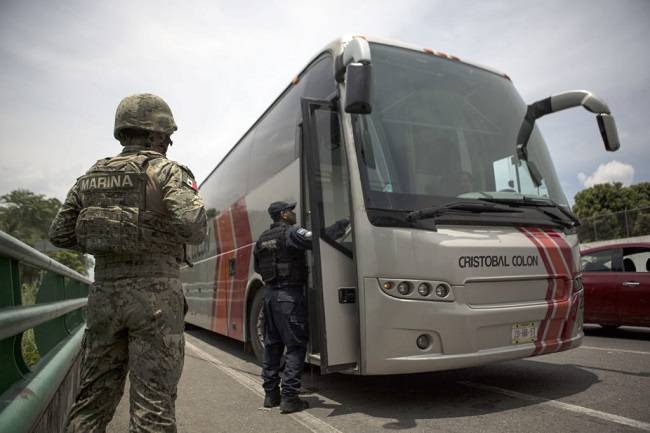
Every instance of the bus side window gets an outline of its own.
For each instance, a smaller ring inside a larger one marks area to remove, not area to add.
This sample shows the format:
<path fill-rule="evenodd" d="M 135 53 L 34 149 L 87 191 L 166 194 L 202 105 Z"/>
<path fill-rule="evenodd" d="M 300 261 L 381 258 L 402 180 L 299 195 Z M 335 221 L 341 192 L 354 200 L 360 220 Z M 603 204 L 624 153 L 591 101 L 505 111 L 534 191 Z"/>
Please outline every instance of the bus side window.
<path fill-rule="evenodd" d="M 317 148 L 319 160 L 319 166 L 316 173 L 313 173 L 321 188 L 323 208 L 323 227 L 329 227 L 341 220 L 350 218 L 350 202 L 349 198 L 350 182 L 345 152 L 341 142 L 341 133 L 338 113 L 327 110 L 315 110 L 314 115 L 317 131 Z M 336 239 L 330 239 L 351 250 L 351 237 L 343 236 Z"/>
<path fill-rule="evenodd" d="M 201 193 L 208 207 L 213 215 L 228 208 L 235 202 L 246 195 L 248 188 L 249 157 L 251 152 L 252 134 L 249 133 L 244 137 L 221 164 L 218 168 L 204 183 L 201 188 Z"/>
<path fill-rule="evenodd" d="M 336 84 L 334 77 L 333 62 L 331 56 L 326 55 L 316 62 L 309 70 L 306 75 L 307 83 L 305 91 L 303 96 L 311 98 L 324 99 L 333 94 L 336 90 Z"/>
<path fill-rule="evenodd" d="M 296 129 L 300 113 L 300 99 L 304 83 L 298 83 L 283 96 L 254 128 L 254 141 L 251 156 L 250 173 L 249 171 L 251 189 L 263 183 L 286 167 L 297 158 L 296 151 Z"/>
<path fill-rule="evenodd" d="M 338 113 L 328 110 L 315 110 L 314 119 L 318 137 L 317 147 L 320 162 L 317 173 L 313 173 L 320 185 L 322 193 L 323 211 L 323 226 L 328 227 L 343 219 L 350 219 L 349 183 L 349 176 L 344 146 L 342 142 L 342 133 Z M 326 54 L 310 68 L 306 75 L 307 84 L 304 96 L 311 98 L 324 99 L 329 97 L 336 92 L 336 85 L 332 57 Z M 351 236 L 344 236 L 334 240 L 346 249 L 351 250 Z"/>

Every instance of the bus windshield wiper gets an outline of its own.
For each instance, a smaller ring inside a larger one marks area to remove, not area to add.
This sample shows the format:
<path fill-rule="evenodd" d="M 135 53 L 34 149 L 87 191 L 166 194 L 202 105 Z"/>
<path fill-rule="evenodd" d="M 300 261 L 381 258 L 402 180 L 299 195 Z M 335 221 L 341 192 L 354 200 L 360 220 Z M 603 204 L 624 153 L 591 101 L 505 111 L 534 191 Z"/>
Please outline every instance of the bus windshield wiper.
<path fill-rule="evenodd" d="M 513 210 L 512 207 L 496 204 L 492 204 L 477 202 L 452 202 L 444 205 L 421 209 L 410 212 L 407 216 L 407 221 L 414 221 L 424 219 L 435 218 L 444 214 L 460 212 L 461 213 L 520 213 L 523 211 L 517 210 Z"/>
<path fill-rule="evenodd" d="M 553 200 L 546 198 L 534 198 L 523 196 L 520 198 L 479 198 L 479 200 L 500 204 L 505 204 L 513 206 L 520 206 L 531 207 L 548 216 L 566 228 L 574 228 L 581 225 L 579 219 L 563 206 Z M 549 211 L 548 208 L 551 208 L 560 212 L 561 215 L 555 212 Z"/>

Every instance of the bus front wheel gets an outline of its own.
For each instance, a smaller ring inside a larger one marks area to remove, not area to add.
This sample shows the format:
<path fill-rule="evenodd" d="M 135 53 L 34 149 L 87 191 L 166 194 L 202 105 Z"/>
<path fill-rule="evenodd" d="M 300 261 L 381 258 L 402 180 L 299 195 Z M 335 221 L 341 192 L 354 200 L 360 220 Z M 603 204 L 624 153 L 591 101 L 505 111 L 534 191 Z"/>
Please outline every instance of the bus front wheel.
<path fill-rule="evenodd" d="M 255 294 L 250 309 L 248 319 L 248 325 L 251 347 L 256 358 L 259 363 L 262 363 L 264 350 L 264 289 L 258 289 Z"/>

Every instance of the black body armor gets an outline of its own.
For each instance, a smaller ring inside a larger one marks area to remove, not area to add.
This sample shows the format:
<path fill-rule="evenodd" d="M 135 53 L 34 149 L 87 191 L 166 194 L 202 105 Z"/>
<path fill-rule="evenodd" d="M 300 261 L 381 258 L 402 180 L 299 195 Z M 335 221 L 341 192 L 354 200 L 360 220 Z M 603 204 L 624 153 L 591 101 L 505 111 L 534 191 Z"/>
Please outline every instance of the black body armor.
<path fill-rule="evenodd" d="M 296 285 L 301 286 L 306 283 L 307 273 L 306 259 L 304 250 L 290 248 L 287 244 L 287 231 L 292 227 L 283 222 L 272 223 L 270 228 L 263 232 L 256 244 L 254 252 L 255 258 L 255 270 L 259 273 L 266 284 L 273 285 Z"/>

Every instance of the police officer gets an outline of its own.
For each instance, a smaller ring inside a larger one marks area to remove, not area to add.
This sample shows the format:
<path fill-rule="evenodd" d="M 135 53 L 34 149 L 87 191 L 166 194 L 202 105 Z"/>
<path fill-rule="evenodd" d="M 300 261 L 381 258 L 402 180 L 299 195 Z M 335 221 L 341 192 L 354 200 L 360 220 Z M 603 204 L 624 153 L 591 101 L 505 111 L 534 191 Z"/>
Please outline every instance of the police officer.
<path fill-rule="evenodd" d="M 192 174 L 187 168 L 166 158 L 171 135 L 177 128 L 169 106 L 159 97 L 147 93 L 125 97 L 118 106 L 115 118 L 114 136 L 124 147 L 119 155 L 97 161 L 73 186 L 50 228 L 50 241 L 58 247 L 75 249 L 95 256 L 95 283 L 91 286 L 88 299 L 86 332 L 83 340 L 80 391 L 69 415 L 66 428 L 67 433 L 104 432 L 122 396 L 127 372 L 130 372 L 130 432 L 176 432 L 175 407 L 177 388 L 184 360 L 184 300 L 179 275 L 179 265 L 184 259 L 184 244 L 201 242 L 206 234 L 206 213 Z"/>
<path fill-rule="evenodd" d="M 304 288 L 307 278 L 306 250 L 312 248 L 312 233 L 306 229 L 296 226 L 295 203 L 279 201 L 271 203 L 267 211 L 273 220 L 269 229 L 262 233 L 254 248 L 255 268 L 266 284 L 264 302 L 265 331 L 264 354 L 262 375 L 265 394 L 264 406 L 268 408 L 280 405 L 281 413 L 290 413 L 303 410 L 309 407 L 308 403 L 298 397 L 301 386 L 301 377 L 303 369 L 307 343 L 306 320 L 307 311 L 304 294 Z M 335 239 L 343 234 L 349 224 L 349 220 L 341 220 L 325 230 Z M 280 371 L 281 357 L 286 347 L 286 353 L 282 381 L 280 381 Z"/>

